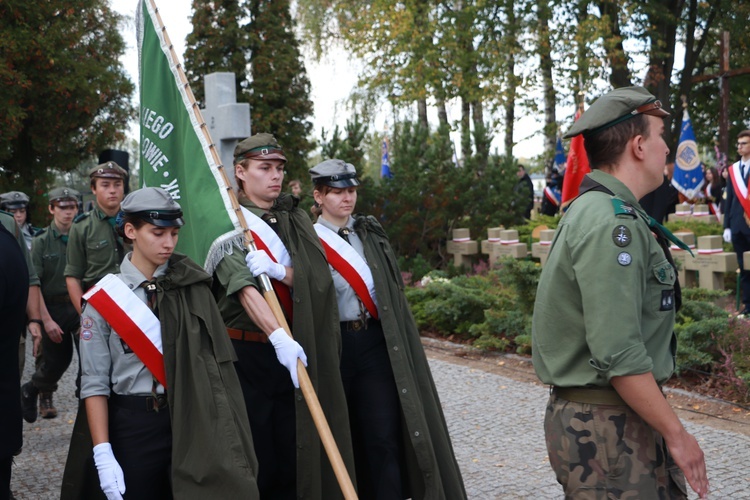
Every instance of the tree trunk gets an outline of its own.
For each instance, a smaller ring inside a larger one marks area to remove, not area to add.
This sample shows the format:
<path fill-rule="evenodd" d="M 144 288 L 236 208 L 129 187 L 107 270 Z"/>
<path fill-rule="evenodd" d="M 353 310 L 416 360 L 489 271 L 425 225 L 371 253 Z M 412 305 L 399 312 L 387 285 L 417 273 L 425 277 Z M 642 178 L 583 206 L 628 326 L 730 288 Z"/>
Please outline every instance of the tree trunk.
<path fill-rule="evenodd" d="M 471 138 L 470 112 L 471 108 L 469 101 L 462 97 L 461 100 L 461 143 L 462 157 L 464 161 L 472 155 Z"/>
<path fill-rule="evenodd" d="M 427 109 L 426 98 L 422 98 L 417 100 L 418 122 L 421 127 L 428 128 Z"/>
<path fill-rule="evenodd" d="M 437 108 L 439 124 L 441 126 L 449 126 L 447 111 L 445 101 L 446 100 L 440 99 L 437 102 Z"/>
<path fill-rule="evenodd" d="M 545 118 L 544 125 L 544 158 L 550 160 L 546 162 L 547 173 L 551 173 L 551 167 L 555 152 L 557 131 L 556 116 L 556 93 L 553 78 L 553 61 L 551 55 L 551 43 L 549 29 L 549 20 L 551 13 L 548 0 L 539 0 L 538 5 L 539 26 L 538 39 L 538 51 L 540 58 L 540 68 L 542 76 Z"/>
<path fill-rule="evenodd" d="M 632 85 L 631 80 L 631 75 L 627 65 L 629 59 L 624 49 L 622 41 L 623 39 L 619 23 L 619 2 L 614 2 L 611 0 L 598 0 L 597 2 L 602 20 L 606 21 L 612 36 L 604 40 L 604 46 L 611 69 L 610 78 L 610 84 L 615 88 L 623 87 Z"/>
<path fill-rule="evenodd" d="M 676 42 L 677 22 L 684 6 L 684 0 L 660 0 L 656 9 L 649 11 L 649 24 L 652 28 L 649 33 L 650 44 L 649 67 L 643 84 L 650 91 L 666 106 L 670 107 L 670 81 L 674 64 L 674 57 Z M 671 129 L 666 128 L 664 138 L 667 144 L 673 144 L 673 134 Z M 673 120 L 680 127 L 679 107 L 676 114 L 677 119 Z M 674 157 L 675 148 L 671 148 L 670 160 Z"/>

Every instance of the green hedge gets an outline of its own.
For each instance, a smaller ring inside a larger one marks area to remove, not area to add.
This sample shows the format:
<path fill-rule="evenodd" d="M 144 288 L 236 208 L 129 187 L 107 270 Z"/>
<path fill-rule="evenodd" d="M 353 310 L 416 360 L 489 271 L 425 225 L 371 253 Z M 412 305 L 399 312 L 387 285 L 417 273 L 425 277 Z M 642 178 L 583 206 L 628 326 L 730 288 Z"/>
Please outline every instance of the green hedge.
<path fill-rule="evenodd" d="M 456 336 L 480 348 L 527 354 L 531 353 L 531 323 L 536 290 L 541 270 L 540 265 L 530 260 L 509 259 L 500 262 L 494 269 L 478 274 L 451 277 L 447 272 L 431 272 L 415 287 L 407 288 L 407 296 L 420 329 L 442 336 Z M 721 305 L 730 303 L 729 292 L 716 292 L 700 289 L 683 289 L 683 306 L 676 316 L 675 332 L 678 338 L 676 373 L 680 376 L 705 378 L 711 386 L 723 396 L 745 402 L 750 401 L 750 321 L 730 315 Z"/>

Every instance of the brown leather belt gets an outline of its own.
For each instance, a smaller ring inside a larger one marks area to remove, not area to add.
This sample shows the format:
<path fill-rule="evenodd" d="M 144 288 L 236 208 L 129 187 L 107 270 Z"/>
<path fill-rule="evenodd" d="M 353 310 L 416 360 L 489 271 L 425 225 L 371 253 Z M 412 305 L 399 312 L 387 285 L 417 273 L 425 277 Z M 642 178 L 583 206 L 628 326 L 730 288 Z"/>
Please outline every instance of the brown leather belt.
<path fill-rule="evenodd" d="M 226 329 L 228 334 L 231 339 L 242 341 L 256 342 L 265 343 L 269 343 L 268 336 L 261 332 L 249 331 L 231 328 L 227 327 Z"/>
<path fill-rule="evenodd" d="M 46 304 L 72 304 L 69 296 L 70 295 L 66 294 L 64 295 L 44 296 L 43 299 Z"/>
<path fill-rule="evenodd" d="M 592 404 L 623 406 L 627 406 L 627 403 L 624 401 L 613 387 L 552 387 L 552 393 L 558 397 L 572 402 Z"/>

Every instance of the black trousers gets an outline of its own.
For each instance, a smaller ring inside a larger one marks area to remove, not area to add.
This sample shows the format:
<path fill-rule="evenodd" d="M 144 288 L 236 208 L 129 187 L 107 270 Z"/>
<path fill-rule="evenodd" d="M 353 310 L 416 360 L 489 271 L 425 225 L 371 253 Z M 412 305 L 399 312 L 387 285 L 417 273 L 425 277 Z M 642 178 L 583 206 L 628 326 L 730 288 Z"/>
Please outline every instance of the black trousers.
<path fill-rule="evenodd" d="M 404 499 L 402 482 L 403 458 L 403 447 L 401 439 L 401 412 L 397 389 L 380 322 L 370 319 L 366 329 L 355 331 L 347 329 L 348 323 L 341 323 L 342 345 L 341 374 L 348 405 L 354 452 L 359 499 Z"/>
<path fill-rule="evenodd" d="M 146 411 L 146 397 L 134 398 L 129 397 L 121 398 L 114 395 L 109 399 L 109 436 L 114 455 L 123 470 L 126 491 L 123 499 L 152 500 L 172 499 L 171 472 L 171 459 L 172 443 L 171 422 L 168 406 L 158 411 Z"/>
<path fill-rule="evenodd" d="M 261 499 L 276 500 L 294 500 L 296 496 L 297 467 L 296 450 L 296 413 L 294 401 L 294 388 L 288 370 L 278 362 L 273 346 L 269 343 L 234 340 L 232 342 L 238 357 L 235 366 L 242 389 L 250 424 L 256 456 L 258 461 L 258 474 L 257 481 Z"/>
<path fill-rule="evenodd" d="M 744 270 L 743 261 L 743 253 L 750 250 L 750 238 L 741 232 L 739 231 L 732 231 L 732 243 L 737 256 L 738 263 L 740 271 L 740 283 L 742 302 L 744 304 L 744 308 L 750 309 L 750 271 Z"/>
<path fill-rule="evenodd" d="M 77 333 L 80 323 L 80 317 L 71 303 L 63 304 L 49 303 L 47 307 L 51 317 L 63 329 L 62 342 L 56 343 L 49 339 L 45 332 L 42 336 L 41 348 L 41 354 L 37 357 L 36 370 L 32 377 L 32 384 L 41 392 L 55 392 L 58 386 L 58 382 L 69 366 L 73 355 L 73 338 Z"/>

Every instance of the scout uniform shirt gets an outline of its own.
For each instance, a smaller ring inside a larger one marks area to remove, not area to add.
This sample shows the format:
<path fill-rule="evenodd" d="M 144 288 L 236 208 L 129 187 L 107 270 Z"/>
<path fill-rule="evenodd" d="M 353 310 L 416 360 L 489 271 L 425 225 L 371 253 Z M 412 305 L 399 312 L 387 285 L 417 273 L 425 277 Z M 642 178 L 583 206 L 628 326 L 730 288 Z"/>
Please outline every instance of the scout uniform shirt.
<path fill-rule="evenodd" d="M 63 297 L 68 295 L 65 279 L 64 271 L 66 263 L 67 235 L 61 234 L 54 221 L 47 227 L 41 230 L 35 238 L 31 253 L 34 266 L 42 284 L 42 293 L 46 302 L 55 297 Z"/>
<path fill-rule="evenodd" d="M 676 341 L 673 331 L 675 312 L 674 288 L 676 273 L 648 226 L 648 218 L 629 189 L 617 179 L 601 171 L 594 171 L 588 176 L 615 194 L 593 191 L 584 194 L 572 204 L 558 227 L 547 262 L 541 274 L 535 303 L 532 330 L 532 361 L 538 376 L 544 383 L 562 387 L 591 386 L 608 386 L 612 377 L 652 372 L 658 384 L 666 382 L 673 372 Z"/>
<path fill-rule="evenodd" d="M 81 399 L 93 396 L 109 396 L 111 392 L 121 395 L 151 395 L 154 381 L 152 374 L 137 356 L 93 306 L 86 304 L 81 315 L 80 349 L 81 353 Z M 148 279 L 130 262 L 131 253 L 127 254 L 120 267 L 121 273 L 117 275 L 143 302 L 147 304 L 146 291 L 140 285 Z M 164 275 L 168 267 L 168 262 L 159 266 L 154 273 L 154 278 Z M 156 390 L 156 394 L 164 394 L 164 387 L 158 383 Z"/>
<path fill-rule="evenodd" d="M 117 236 L 113 225 L 114 219 L 107 216 L 96 204 L 94 209 L 76 218 L 70 230 L 67 252 L 67 263 L 64 274 L 82 281 L 82 288 L 84 292 L 107 274 L 119 272 L 119 266 L 123 259 L 126 245 L 124 245 L 121 238 Z"/>
<path fill-rule="evenodd" d="M 220 292 L 214 288 L 217 303 L 226 327 L 249 331 L 259 332 L 260 328 L 254 324 L 246 312 L 236 294 L 247 286 L 254 286 L 262 295 L 263 291 L 258 279 L 252 275 L 245 260 L 246 253 L 235 246 L 231 254 L 225 254 L 215 270 L 216 282 L 224 289 Z M 243 199 L 243 206 L 259 217 L 266 215 L 265 211 L 250 203 L 247 199 Z"/>
<path fill-rule="evenodd" d="M 4 211 L 0 211 L 0 222 L 11 234 L 15 236 L 28 267 L 29 282 L 29 286 L 40 286 L 40 281 L 34 267 L 31 256 L 25 243 L 24 237 L 12 214 L 8 213 Z"/>

